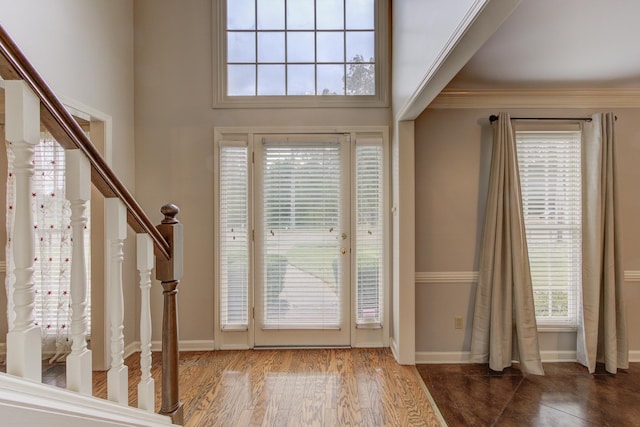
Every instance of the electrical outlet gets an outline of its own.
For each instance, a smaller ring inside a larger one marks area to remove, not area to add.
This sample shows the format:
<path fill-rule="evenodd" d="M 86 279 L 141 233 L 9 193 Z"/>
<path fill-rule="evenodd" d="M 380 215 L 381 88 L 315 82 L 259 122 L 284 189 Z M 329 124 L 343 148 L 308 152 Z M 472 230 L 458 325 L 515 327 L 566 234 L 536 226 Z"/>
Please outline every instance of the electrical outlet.
<path fill-rule="evenodd" d="M 456 316 L 454 319 L 455 325 L 455 329 L 463 329 L 463 317 L 461 316 Z"/>

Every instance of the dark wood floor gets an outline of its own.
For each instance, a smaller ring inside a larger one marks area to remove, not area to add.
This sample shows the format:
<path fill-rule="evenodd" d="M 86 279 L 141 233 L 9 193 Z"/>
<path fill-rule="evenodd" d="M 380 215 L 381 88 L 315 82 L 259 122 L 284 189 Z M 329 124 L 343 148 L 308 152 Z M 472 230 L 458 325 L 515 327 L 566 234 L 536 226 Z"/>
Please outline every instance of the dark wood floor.
<path fill-rule="evenodd" d="M 585 367 L 575 363 L 544 363 L 545 376 L 523 375 L 516 365 L 500 373 L 490 370 L 487 365 L 418 365 L 417 368 L 447 424 L 451 427 L 462 426 L 576 426 L 640 426 L 640 363 L 631 364 L 629 370 L 620 371 L 615 375 L 608 374 L 600 366 L 594 375 L 588 373 Z"/>

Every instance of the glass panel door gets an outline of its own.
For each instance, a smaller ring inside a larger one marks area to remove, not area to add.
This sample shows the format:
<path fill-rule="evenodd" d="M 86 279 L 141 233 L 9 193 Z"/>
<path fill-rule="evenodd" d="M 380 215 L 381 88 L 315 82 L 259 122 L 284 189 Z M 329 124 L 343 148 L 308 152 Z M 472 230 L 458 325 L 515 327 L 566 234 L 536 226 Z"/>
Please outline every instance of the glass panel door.
<path fill-rule="evenodd" d="M 256 215 L 255 248 L 256 270 L 255 293 L 255 346 L 350 345 L 350 294 L 349 290 L 350 266 L 349 160 L 350 150 L 344 135 L 282 136 L 256 136 L 254 165 L 256 172 Z"/>

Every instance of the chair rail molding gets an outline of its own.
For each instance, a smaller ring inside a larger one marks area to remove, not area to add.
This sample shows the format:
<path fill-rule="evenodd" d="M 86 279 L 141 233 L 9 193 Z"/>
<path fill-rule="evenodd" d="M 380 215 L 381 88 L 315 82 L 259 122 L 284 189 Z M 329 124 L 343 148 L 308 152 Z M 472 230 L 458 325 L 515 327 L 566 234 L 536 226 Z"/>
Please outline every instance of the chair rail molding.
<path fill-rule="evenodd" d="M 444 271 L 437 271 L 433 272 L 415 272 L 415 283 L 423 285 L 432 284 L 466 284 L 478 282 L 478 271 L 454 271 L 450 272 Z M 640 270 L 624 270 L 624 281 L 630 283 L 640 283 Z"/>

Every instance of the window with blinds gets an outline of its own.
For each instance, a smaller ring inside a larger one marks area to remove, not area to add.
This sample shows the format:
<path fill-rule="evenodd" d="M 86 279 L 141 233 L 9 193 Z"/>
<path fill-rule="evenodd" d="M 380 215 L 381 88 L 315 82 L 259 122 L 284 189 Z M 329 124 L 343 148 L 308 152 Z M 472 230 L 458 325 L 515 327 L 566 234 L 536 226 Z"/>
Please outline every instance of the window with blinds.
<path fill-rule="evenodd" d="M 298 329 L 320 329 L 340 327 L 341 275 L 339 257 L 341 241 L 341 185 L 344 178 L 341 172 L 341 153 L 339 141 L 301 143 L 269 141 L 263 141 L 263 234 L 264 247 L 262 255 L 264 268 L 261 273 L 264 280 L 264 314 L 263 325 L 265 329 L 275 328 Z"/>
<path fill-rule="evenodd" d="M 577 301 L 581 280 L 581 131 L 516 131 L 516 137 L 524 216 L 537 320 L 539 325 L 573 326 L 577 324 Z"/>
<path fill-rule="evenodd" d="M 378 327 L 382 325 L 383 291 L 383 250 L 384 246 L 383 233 L 383 149 L 381 140 L 365 140 L 357 142 L 355 152 L 356 181 L 355 190 L 356 213 L 355 248 L 356 276 L 356 327 Z"/>
<path fill-rule="evenodd" d="M 249 222 L 248 199 L 249 195 L 248 168 L 248 151 L 247 144 L 243 142 L 222 142 L 220 149 L 220 182 L 219 186 L 220 196 L 220 238 L 220 306 L 221 326 L 222 330 L 247 330 L 249 321 L 248 310 L 249 245 Z"/>

